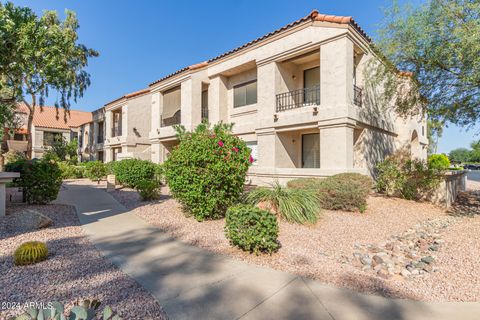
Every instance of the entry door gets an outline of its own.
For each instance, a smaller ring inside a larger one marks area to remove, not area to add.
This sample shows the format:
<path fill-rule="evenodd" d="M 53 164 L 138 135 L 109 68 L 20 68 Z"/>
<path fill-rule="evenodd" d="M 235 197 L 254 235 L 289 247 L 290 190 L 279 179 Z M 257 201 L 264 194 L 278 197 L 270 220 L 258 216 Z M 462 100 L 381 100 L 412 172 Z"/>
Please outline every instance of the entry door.
<path fill-rule="evenodd" d="M 302 168 L 320 168 L 320 138 L 319 134 L 308 134 L 302 135 Z"/>
<path fill-rule="evenodd" d="M 320 96 L 320 91 L 319 87 L 320 83 L 320 70 L 318 66 L 314 68 L 304 70 L 304 104 L 319 104 Z"/>

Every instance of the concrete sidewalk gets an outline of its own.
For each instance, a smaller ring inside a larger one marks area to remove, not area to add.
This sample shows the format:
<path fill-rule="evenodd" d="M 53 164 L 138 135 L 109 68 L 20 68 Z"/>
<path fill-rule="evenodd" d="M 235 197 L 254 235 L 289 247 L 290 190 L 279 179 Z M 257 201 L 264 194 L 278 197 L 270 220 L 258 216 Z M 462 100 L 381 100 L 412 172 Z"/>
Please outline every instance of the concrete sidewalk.
<path fill-rule="evenodd" d="M 146 223 L 119 203 L 103 190 L 92 186 L 70 184 L 66 183 L 59 194 L 58 203 L 74 205 L 77 210 L 81 223 L 93 242 L 107 257 L 148 290 L 159 302 L 171 319 L 326 319 L 333 320 L 428 319 L 442 320 L 453 319 L 471 320 L 480 319 L 480 303 L 428 303 L 406 300 L 387 299 L 382 297 L 362 294 L 349 290 L 330 287 L 315 281 L 287 273 L 251 265 L 205 251 L 199 248 L 189 246 L 169 237 L 156 228 Z"/>

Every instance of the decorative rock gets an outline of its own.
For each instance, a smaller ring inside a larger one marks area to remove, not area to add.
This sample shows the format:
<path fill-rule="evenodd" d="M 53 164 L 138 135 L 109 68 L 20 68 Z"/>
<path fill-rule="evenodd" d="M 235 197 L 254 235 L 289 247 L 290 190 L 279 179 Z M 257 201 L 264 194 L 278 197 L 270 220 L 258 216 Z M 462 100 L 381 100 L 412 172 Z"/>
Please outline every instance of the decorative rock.
<path fill-rule="evenodd" d="M 390 275 L 388 271 L 384 269 L 380 269 L 377 273 L 377 275 L 385 279 L 387 279 L 391 276 Z"/>
<path fill-rule="evenodd" d="M 430 246 L 429 249 L 431 251 L 438 251 L 439 247 L 439 246 L 438 244 L 434 244 Z"/>
<path fill-rule="evenodd" d="M 377 265 L 384 263 L 384 260 L 378 255 L 374 255 L 372 259 L 373 259 L 373 264 L 374 266 Z"/>
<path fill-rule="evenodd" d="M 12 223 L 16 230 L 28 231 L 46 228 L 52 225 L 53 223 L 52 219 L 35 210 L 30 209 L 26 209 L 21 212 L 16 214 L 15 215 L 15 221 Z"/>
<path fill-rule="evenodd" d="M 431 256 L 426 256 L 428 257 L 424 257 L 420 260 L 423 262 L 427 264 L 430 264 L 434 262 L 434 258 Z"/>
<path fill-rule="evenodd" d="M 405 269 L 404 269 L 399 273 L 404 277 L 408 277 L 412 274 L 411 273 L 409 270 Z"/>
<path fill-rule="evenodd" d="M 422 269 L 426 266 L 426 263 L 422 262 L 417 262 L 415 265 L 416 268 L 421 270 Z"/>
<path fill-rule="evenodd" d="M 372 264 L 372 259 L 367 255 L 365 255 L 361 257 L 360 260 L 363 265 L 366 265 L 371 266 Z"/>

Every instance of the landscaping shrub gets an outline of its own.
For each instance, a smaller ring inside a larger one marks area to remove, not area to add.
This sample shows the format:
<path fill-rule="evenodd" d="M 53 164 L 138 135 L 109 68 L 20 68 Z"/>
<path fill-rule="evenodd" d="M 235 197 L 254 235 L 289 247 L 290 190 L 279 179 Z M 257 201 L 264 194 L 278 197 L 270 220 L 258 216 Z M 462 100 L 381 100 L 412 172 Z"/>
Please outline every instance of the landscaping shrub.
<path fill-rule="evenodd" d="M 131 188 L 135 188 L 138 182 L 145 180 L 149 180 L 154 179 L 155 171 L 157 165 L 152 162 L 147 160 L 133 159 L 125 159 L 120 161 L 116 161 L 110 165 L 110 169 L 115 175 L 118 182 L 123 185 Z"/>
<path fill-rule="evenodd" d="M 363 212 L 366 210 L 367 202 L 367 198 L 372 188 L 372 180 L 367 176 L 356 173 L 342 173 L 324 179 L 312 178 L 298 179 L 290 181 L 287 185 L 293 188 L 307 189 L 314 190 L 317 194 L 318 200 L 322 208 L 332 210 L 358 211 Z"/>
<path fill-rule="evenodd" d="M 26 156 L 23 152 L 11 150 L 3 154 L 5 164 L 12 163 L 16 162 L 20 160 L 26 160 Z"/>
<path fill-rule="evenodd" d="M 136 188 L 136 189 L 140 196 L 143 201 L 155 200 L 159 198 L 160 196 L 160 183 L 158 180 L 154 179 L 155 180 L 143 180 L 137 183 Z"/>
<path fill-rule="evenodd" d="M 85 300 L 81 302 L 75 302 L 72 308 L 67 313 L 66 308 L 62 303 L 54 301 L 50 303 L 50 305 L 42 307 L 30 307 L 22 314 L 11 319 L 14 320 L 42 320 L 47 319 L 51 320 L 64 319 L 93 320 L 91 319 L 114 320 L 121 320 L 121 318 L 108 306 L 100 310 L 101 303 L 97 300 Z"/>
<path fill-rule="evenodd" d="M 108 171 L 106 165 L 100 161 L 90 161 L 85 164 L 85 174 L 89 179 L 93 181 L 97 181 L 98 184 L 102 178 L 106 176 Z"/>
<path fill-rule="evenodd" d="M 271 188 L 265 187 L 256 188 L 247 193 L 245 197 L 246 202 L 250 204 L 270 207 L 273 213 L 279 214 L 281 217 L 290 222 L 301 223 L 314 223 L 317 221 L 320 211 L 321 210 L 316 192 L 312 189 L 291 188 L 283 187 L 277 181 Z"/>
<path fill-rule="evenodd" d="M 237 205 L 227 209 L 226 218 L 225 233 L 231 244 L 240 248 L 245 251 L 257 254 L 261 252 L 272 253 L 278 250 L 279 244 L 277 239 L 279 230 L 276 218 L 273 214 L 261 209 L 247 205 Z"/>
<path fill-rule="evenodd" d="M 419 200 L 426 197 L 437 188 L 441 180 L 442 175 L 437 173 L 438 170 L 432 168 L 424 161 L 399 158 L 394 155 L 379 163 L 376 168 L 376 188 L 378 192 L 384 193 L 390 196 L 398 196 L 410 200 Z"/>
<path fill-rule="evenodd" d="M 253 160 L 245 142 L 231 133 L 231 125 L 220 123 L 211 128 L 203 122 L 192 132 L 186 132 L 182 127 L 177 127 L 177 134 L 181 143 L 171 152 L 164 165 L 166 180 L 172 194 L 184 207 L 191 214 L 199 221 L 206 219 L 214 219 L 223 217 L 227 209 L 238 200 L 242 193 L 248 167 Z"/>
<path fill-rule="evenodd" d="M 15 250 L 14 255 L 14 261 L 15 265 L 27 265 L 34 264 L 47 259 L 48 253 L 48 249 L 45 243 L 40 242 L 36 241 L 29 241 L 31 242 L 26 242 L 22 244 Z"/>
<path fill-rule="evenodd" d="M 42 160 L 23 160 L 8 164 L 6 167 L 6 171 L 20 172 L 20 178 L 16 178 L 14 181 L 15 186 L 23 188 L 24 197 L 27 202 L 31 204 L 45 204 L 56 199 L 62 182 L 61 172 L 56 161 L 54 160 L 40 159 Z"/>
<path fill-rule="evenodd" d="M 450 166 L 450 161 L 448 157 L 444 154 L 433 154 L 428 157 L 428 167 L 435 170 L 448 170 Z"/>
<path fill-rule="evenodd" d="M 61 174 L 62 179 L 79 179 L 84 177 L 84 173 L 85 169 L 83 166 L 79 166 L 71 164 L 65 161 L 59 161 L 58 164 Z"/>

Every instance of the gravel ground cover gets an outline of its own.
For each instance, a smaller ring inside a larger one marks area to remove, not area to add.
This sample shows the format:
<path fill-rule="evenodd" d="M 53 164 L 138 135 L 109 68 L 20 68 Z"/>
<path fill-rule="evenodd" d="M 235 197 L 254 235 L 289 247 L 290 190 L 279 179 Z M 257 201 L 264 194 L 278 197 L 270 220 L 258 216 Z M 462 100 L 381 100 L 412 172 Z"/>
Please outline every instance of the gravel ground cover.
<path fill-rule="evenodd" d="M 450 214 L 443 209 L 427 203 L 420 203 L 375 195 L 368 198 L 368 208 L 365 214 L 323 210 L 323 216 L 315 226 L 301 226 L 280 221 L 280 233 L 279 240 L 282 246 L 276 254 L 257 256 L 246 253 L 230 246 L 224 235 L 224 220 L 198 222 L 190 217 L 186 217 L 179 204 L 168 196 L 168 188 L 164 187 L 162 191 L 162 200 L 150 202 L 141 202 L 135 191 L 130 189 L 117 190 L 111 194 L 118 200 L 148 222 L 158 227 L 181 241 L 252 263 L 298 274 L 316 279 L 336 286 L 351 288 L 361 292 L 379 294 L 389 297 L 406 298 L 430 301 L 480 301 L 480 287 L 473 271 L 480 268 L 478 253 L 480 226 L 480 217 L 456 219 L 448 228 L 442 229 L 436 235 L 442 244 L 435 254 L 435 272 L 425 274 L 421 277 L 411 277 L 392 276 L 387 279 L 363 270 L 345 260 L 345 256 L 351 257 L 360 247 L 382 243 L 393 238 L 401 237 L 404 232 L 419 224 L 439 220 L 451 220 Z M 463 245 L 469 243 L 476 241 L 475 245 Z"/>
<path fill-rule="evenodd" d="M 100 253 L 87 238 L 79 223 L 73 208 L 69 206 L 59 205 L 33 206 L 18 205 L 7 208 L 7 216 L 0 219 L 0 296 L 3 304 L 0 310 L 0 319 L 6 319 L 22 311 L 17 308 L 7 308 L 7 303 L 15 303 L 61 301 L 71 307 L 75 301 L 87 299 L 99 299 L 103 305 L 109 305 L 125 319 L 166 319 L 164 312 L 153 297 L 144 289 L 132 279 L 102 257 Z M 34 240 L 46 242 L 49 249 L 49 256 L 47 260 L 34 265 L 17 267 L 13 263 L 12 255 L 14 251 L 21 243 Z M 18 231 L 12 222 L 15 221 L 15 214 L 26 208 L 36 210 L 52 219 L 54 224 L 49 228 L 26 232 Z"/>

